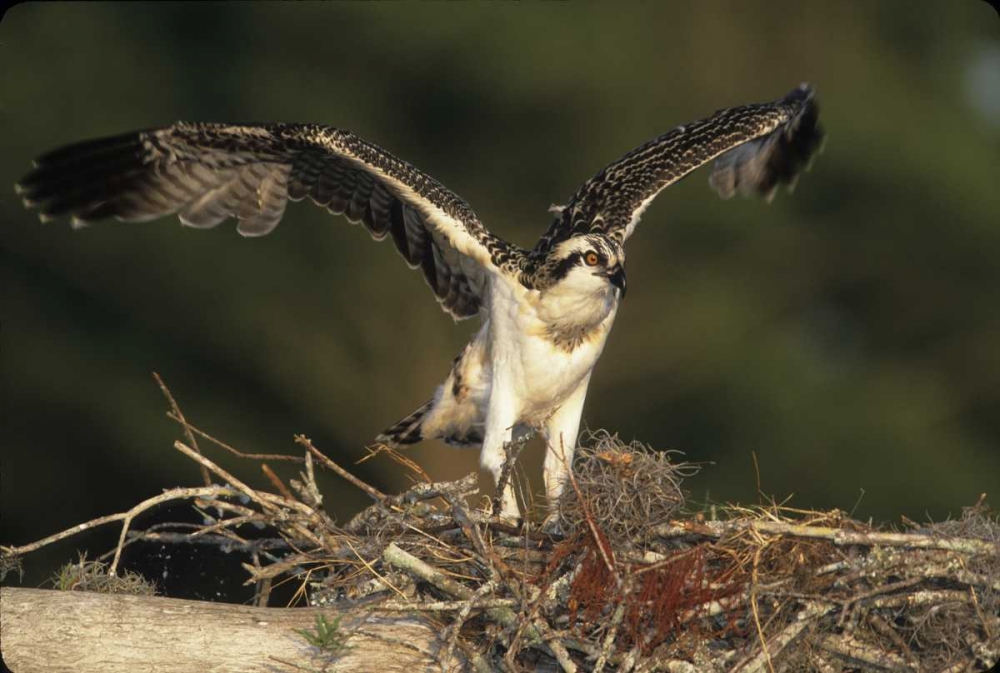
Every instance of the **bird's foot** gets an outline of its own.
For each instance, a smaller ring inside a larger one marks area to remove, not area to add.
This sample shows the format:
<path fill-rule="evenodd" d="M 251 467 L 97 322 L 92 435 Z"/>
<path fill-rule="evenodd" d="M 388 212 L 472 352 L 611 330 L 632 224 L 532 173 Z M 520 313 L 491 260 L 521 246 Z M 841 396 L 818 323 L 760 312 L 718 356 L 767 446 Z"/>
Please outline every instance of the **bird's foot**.
<path fill-rule="evenodd" d="M 552 510 L 541 523 L 539 527 L 540 532 L 553 537 L 564 537 L 565 533 L 561 524 L 561 519 L 557 510 Z"/>

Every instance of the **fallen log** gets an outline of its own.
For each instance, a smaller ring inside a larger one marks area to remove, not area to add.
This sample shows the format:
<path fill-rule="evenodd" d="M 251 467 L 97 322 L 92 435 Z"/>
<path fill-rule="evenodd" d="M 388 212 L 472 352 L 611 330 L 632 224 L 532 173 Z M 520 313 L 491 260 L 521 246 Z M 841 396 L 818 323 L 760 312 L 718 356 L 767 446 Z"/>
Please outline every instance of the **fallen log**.
<path fill-rule="evenodd" d="M 17 673 L 131 673 L 138 671 L 158 673 L 209 671 L 216 673 L 243 673 L 293 671 L 381 671 L 405 673 L 439 668 L 436 640 L 441 628 L 423 615 L 385 614 L 363 610 L 347 613 L 328 608 L 261 608 L 231 604 L 156 597 L 3 587 L 0 591 L 0 651 L 8 668 Z M 299 632 L 314 630 L 317 615 L 344 616 L 338 625 L 343 637 L 342 646 L 331 652 L 314 646 Z M 453 655 L 452 666 L 460 668 L 464 665 L 460 653 Z"/>

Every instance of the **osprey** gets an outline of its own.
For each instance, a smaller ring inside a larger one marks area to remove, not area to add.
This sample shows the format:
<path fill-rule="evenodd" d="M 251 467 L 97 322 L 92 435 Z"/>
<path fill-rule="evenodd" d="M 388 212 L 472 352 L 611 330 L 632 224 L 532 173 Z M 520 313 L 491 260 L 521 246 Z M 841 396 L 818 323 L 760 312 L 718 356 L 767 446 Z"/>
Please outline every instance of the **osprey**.
<path fill-rule="evenodd" d="M 706 119 L 677 127 L 627 153 L 583 184 L 565 206 L 553 207 L 556 219 L 532 249 L 519 248 L 488 231 L 468 204 L 431 177 L 349 131 L 313 124 L 234 125 L 210 123 L 184 123 L 74 144 L 43 155 L 16 188 L 28 208 L 38 207 L 42 221 L 68 215 L 75 227 L 107 217 L 142 222 L 178 212 L 182 224 L 199 228 L 213 227 L 234 216 L 242 236 L 265 236 L 281 221 L 288 202 L 305 199 L 363 225 L 377 241 L 390 237 L 411 268 L 419 268 L 442 308 L 457 321 L 479 315 L 482 324 L 431 399 L 376 438 L 391 447 L 437 437 L 453 445 L 481 447 L 481 465 L 499 480 L 510 440 L 538 429 L 545 439 L 544 482 L 550 506 L 558 500 L 571 464 L 588 385 L 626 291 L 625 246 L 645 210 L 660 191 L 715 158 L 709 183 L 724 199 L 739 193 L 758 193 L 770 198 L 780 183 L 792 184 L 822 141 L 813 91 L 805 83 L 777 101 L 723 109 Z M 514 520 L 521 518 L 512 486 L 503 492 L 501 516 Z"/>

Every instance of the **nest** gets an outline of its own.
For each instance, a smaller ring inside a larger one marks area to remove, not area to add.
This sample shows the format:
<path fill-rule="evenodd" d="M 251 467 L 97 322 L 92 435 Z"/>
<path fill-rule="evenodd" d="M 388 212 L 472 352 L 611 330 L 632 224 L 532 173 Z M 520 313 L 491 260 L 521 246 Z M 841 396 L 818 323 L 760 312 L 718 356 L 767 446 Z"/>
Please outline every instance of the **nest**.
<path fill-rule="evenodd" d="M 643 538 L 651 522 L 667 522 L 685 505 L 685 496 L 680 483 L 697 472 L 697 466 L 687 463 L 674 462 L 670 459 L 676 452 L 658 451 L 637 441 L 625 444 L 617 436 L 602 430 L 583 435 L 572 466 L 574 478 L 571 488 L 566 488 L 558 504 L 560 519 L 569 530 L 580 530 L 592 520 L 610 543 L 617 546 L 629 546 Z"/>
<path fill-rule="evenodd" d="M 123 547 L 139 539 L 178 544 L 197 542 L 245 551 L 252 561 L 243 565 L 264 606 L 273 581 L 293 579 L 309 604 L 334 606 L 345 614 L 434 615 L 444 625 L 436 655 L 447 669 L 601 671 L 986 671 L 1000 659 L 1000 519 L 982 500 L 956 520 L 891 531 L 851 519 L 844 512 L 798 510 L 776 505 L 713 507 L 713 518 L 685 511 L 682 484 L 694 469 L 642 444 L 621 442 L 614 434 L 595 433 L 579 451 L 560 507 L 560 535 L 530 523 L 515 529 L 478 507 L 477 475 L 438 484 L 425 479 L 400 495 L 383 494 L 340 467 L 301 436 L 304 456 L 241 456 L 257 460 L 296 460 L 304 466 L 299 479 L 286 484 L 266 468 L 275 491 L 253 490 L 203 455 L 193 440 L 208 436 L 189 425 L 174 404 L 171 416 L 183 425 L 188 441 L 174 446 L 225 484 L 168 491 L 130 510 L 23 547 L 2 549 L 6 564 L 48 543 L 110 521 L 124 522 L 120 545 L 108 555 L 113 575 Z M 314 465 L 333 470 L 370 495 L 375 503 L 341 526 L 325 514 L 314 478 Z M 204 514 L 217 513 L 196 530 L 159 524 L 156 530 L 132 531 L 129 524 L 137 514 L 167 500 L 189 499 Z M 270 539 L 249 539 L 242 530 L 262 524 L 276 532 Z"/>

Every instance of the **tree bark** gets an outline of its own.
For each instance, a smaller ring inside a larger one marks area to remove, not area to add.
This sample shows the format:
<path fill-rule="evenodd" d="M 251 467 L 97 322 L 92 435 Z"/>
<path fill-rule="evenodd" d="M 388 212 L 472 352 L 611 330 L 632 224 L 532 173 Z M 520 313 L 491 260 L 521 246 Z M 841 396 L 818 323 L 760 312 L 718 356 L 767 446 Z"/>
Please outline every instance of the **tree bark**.
<path fill-rule="evenodd" d="M 405 672 L 442 669 L 437 662 L 439 626 L 422 617 L 362 611 L 345 612 L 339 630 L 350 638 L 340 656 L 325 658 L 294 629 L 313 629 L 317 612 L 333 620 L 339 613 L 332 609 L 307 608 L 295 609 L 269 608 L 166 598 L 2 587 L 0 591 L 0 651 L 7 666 L 17 673 L 121 673 L 139 671 L 159 673 L 200 671 L 252 673 L 258 671 L 372 671 Z"/>

